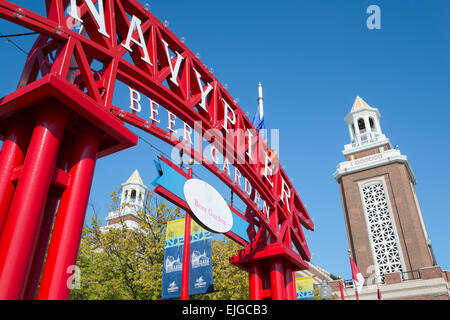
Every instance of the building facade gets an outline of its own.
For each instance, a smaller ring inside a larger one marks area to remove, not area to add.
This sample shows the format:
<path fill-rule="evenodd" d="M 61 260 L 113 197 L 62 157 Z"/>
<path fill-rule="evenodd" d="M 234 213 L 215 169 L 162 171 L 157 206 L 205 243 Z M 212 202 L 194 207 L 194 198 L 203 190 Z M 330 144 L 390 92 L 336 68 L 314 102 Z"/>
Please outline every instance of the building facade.
<path fill-rule="evenodd" d="M 350 250 L 361 272 L 367 279 L 388 284 L 393 274 L 398 274 L 401 282 L 420 279 L 420 269 L 438 268 L 432 249 L 415 189 L 416 179 L 407 157 L 397 148 L 393 148 L 391 142 L 382 131 L 380 121 L 381 116 L 379 110 L 370 106 L 361 98 L 357 97 L 350 112 L 345 119 L 350 134 L 350 143 L 344 146 L 343 154 L 347 160 L 338 165 L 334 177 L 339 185 Z M 441 271 L 444 281 L 446 275 Z M 448 280 L 446 294 L 448 298 Z"/>

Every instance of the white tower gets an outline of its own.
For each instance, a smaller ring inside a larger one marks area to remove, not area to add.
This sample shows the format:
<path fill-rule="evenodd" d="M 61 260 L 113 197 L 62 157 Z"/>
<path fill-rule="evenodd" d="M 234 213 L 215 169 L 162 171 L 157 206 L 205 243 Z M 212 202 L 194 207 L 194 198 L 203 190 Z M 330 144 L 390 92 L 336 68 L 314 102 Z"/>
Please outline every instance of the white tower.
<path fill-rule="evenodd" d="M 122 190 L 121 195 L 121 206 L 127 204 L 138 209 L 143 209 L 144 199 L 147 188 L 143 183 L 138 170 L 135 170 L 128 180 L 121 186 Z"/>
<path fill-rule="evenodd" d="M 144 209 L 144 201 L 147 188 L 144 184 L 137 169 L 135 170 L 128 180 L 121 185 L 121 199 L 119 209 L 109 213 L 106 219 L 107 223 L 107 228 L 114 227 L 121 227 L 123 222 L 129 229 L 138 229 L 140 220 L 138 213 L 139 211 Z"/>

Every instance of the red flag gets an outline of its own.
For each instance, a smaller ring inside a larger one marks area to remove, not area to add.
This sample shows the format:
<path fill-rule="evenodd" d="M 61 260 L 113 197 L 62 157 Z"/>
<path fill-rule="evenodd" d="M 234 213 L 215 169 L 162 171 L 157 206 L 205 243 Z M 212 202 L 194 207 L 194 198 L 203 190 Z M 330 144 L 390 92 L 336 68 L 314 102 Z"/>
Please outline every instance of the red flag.
<path fill-rule="evenodd" d="M 379 283 L 377 281 L 377 298 L 378 300 L 382 300 L 381 292 Z"/>
<path fill-rule="evenodd" d="M 352 272 L 352 278 L 354 287 L 358 294 L 361 292 L 365 280 L 351 256 L 350 257 L 350 261 Z"/>

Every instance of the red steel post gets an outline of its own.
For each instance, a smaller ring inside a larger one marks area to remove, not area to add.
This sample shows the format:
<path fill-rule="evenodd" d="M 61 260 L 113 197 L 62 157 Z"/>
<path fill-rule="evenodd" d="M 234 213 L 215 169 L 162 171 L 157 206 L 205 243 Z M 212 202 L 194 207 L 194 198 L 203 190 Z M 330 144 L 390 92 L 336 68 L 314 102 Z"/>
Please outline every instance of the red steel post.
<path fill-rule="evenodd" d="M 190 212 L 186 212 L 185 219 L 185 233 L 184 238 L 183 259 L 181 293 L 180 300 L 189 300 L 189 269 L 190 265 L 189 260 L 190 262 L 190 247 L 191 225 L 191 217 L 189 213 Z M 192 178 L 192 168 L 189 168 L 188 175 L 189 178 Z"/>
<path fill-rule="evenodd" d="M 190 242 L 190 232 L 191 218 L 188 212 L 186 212 L 185 225 L 184 245 L 183 254 L 182 280 L 181 289 L 181 295 L 180 300 L 189 300 L 189 274 Z"/>
<path fill-rule="evenodd" d="M 263 281 L 262 276 L 263 278 L 262 269 L 260 263 L 256 262 L 255 262 L 250 265 L 249 270 L 249 296 L 250 300 L 262 300 L 263 296 Z"/>
<path fill-rule="evenodd" d="M 295 277 L 295 271 L 294 273 L 292 267 L 288 262 L 285 266 L 285 270 L 286 296 L 286 300 L 296 300 L 297 298 L 296 292 Z"/>
<path fill-rule="evenodd" d="M 34 250 L 39 227 L 41 222 L 48 192 L 55 169 L 55 165 L 67 118 L 67 110 L 49 101 L 47 106 L 42 107 L 37 120 L 25 159 L 21 177 L 14 195 L 0 243 L 0 300 L 17 299 L 21 298 Z"/>
<path fill-rule="evenodd" d="M 33 259 L 31 265 L 30 270 L 23 294 L 23 300 L 33 300 L 35 299 L 38 286 L 46 253 L 56 211 L 58 205 L 59 197 L 57 191 L 50 189 L 49 195 L 44 212 L 44 216 L 41 225 L 38 235 L 38 238 Z"/>
<path fill-rule="evenodd" d="M 48 251 L 38 295 L 38 300 L 63 300 L 68 299 L 70 292 L 70 287 L 71 283 L 68 283 L 71 276 L 68 272 L 69 268 L 75 265 L 76 261 L 91 187 L 101 136 L 100 131 L 88 123 L 80 127 L 73 148 L 73 152 L 71 156 L 71 168 L 69 173 L 71 178 L 70 184 L 63 194 L 60 203 L 56 218 L 51 240 Z"/>
<path fill-rule="evenodd" d="M 280 258 L 276 258 L 271 261 L 270 266 L 270 276 L 271 290 L 272 300 L 285 300 L 285 291 L 284 270 L 283 263 Z"/>
<path fill-rule="evenodd" d="M 10 205 L 14 194 L 15 188 L 11 180 L 13 170 L 23 164 L 27 147 L 31 134 L 31 125 L 26 118 L 21 117 L 16 121 L 12 123 L 6 135 L 5 141 L 3 143 L 0 155 L 0 238 L 1 236 L 3 227 L 6 221 Z"/>
<path fill-rule="evenodd" d="M 49 242 L 59 200 L 60 200 L 61 191 L 51 187 L 47 201 L 43 219 L 39 232 L 36 248 L 24 292 L 23 297 L 24 300 L 34 300 L 36 297 L 38 287 Z M 72 136 L 70 135 L 63 139 L 62 146 L 57 163 L 57 168 L 67 172 L 69 163 L 68 164 L 72 143 Z"/>

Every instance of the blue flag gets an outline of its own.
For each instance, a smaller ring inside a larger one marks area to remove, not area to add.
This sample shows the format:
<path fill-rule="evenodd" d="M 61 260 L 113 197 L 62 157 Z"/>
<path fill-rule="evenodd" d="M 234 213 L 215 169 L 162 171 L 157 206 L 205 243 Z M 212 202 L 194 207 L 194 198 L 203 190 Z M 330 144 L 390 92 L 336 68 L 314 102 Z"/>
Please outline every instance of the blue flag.
<path fill-rule="evenodd" d="M 258 130 L 262 138 L 266 141 L 267 141 L 267 132 L 264 120 L 264 114 L 263 99 L 264 101 L 262 90 L 262 86 L 260 82 L 259 87 L 258 108 L 253 120 L 253 124 L 257 130 Z"/>
<path fill-rule="evenodd" d="M 257 130 L 258 130 L 261 136 L 264 140 L 267 140 L 267 132 L 264 120 L 264 114 L 260 107 L 258 107 L 258 109 L 255 115 L 253 120 L 253 124 Z"/>
<path fill-rule="evenodd" d="M 211 244 L 212 236 L 210 232 L 203 229 L 196 223 L 192 220 L 191 229 L 191 233 L 189 273 L 189 295 L 203 294 L 213 292 L 212 249 Z M 180 298 L 181 294 L 181 287 L 183 263 L 184 231 L 185 218 L 180 220 L 172 221 L 167 223 L 163 270 L 162 279 L 162 299 Z"/>

